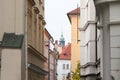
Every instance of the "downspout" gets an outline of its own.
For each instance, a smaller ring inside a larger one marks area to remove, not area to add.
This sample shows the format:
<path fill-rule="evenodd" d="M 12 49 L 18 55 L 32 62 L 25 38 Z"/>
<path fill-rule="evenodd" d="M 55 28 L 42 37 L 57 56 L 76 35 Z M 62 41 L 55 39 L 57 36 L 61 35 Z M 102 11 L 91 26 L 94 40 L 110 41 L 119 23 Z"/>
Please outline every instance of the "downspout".
<path fill-rule="evenodd" d="M 27 44 L 28 46 L 27 41 L 27 8 L 28 4 L 27 6 L 27 0 L 23 0 L 25 1 L 24 7 L 25 5 L 25 10 L 24 8 L 25 13 L 24 26 L 24 38 L 25 42 L 24 40 L 25 47 L 24 45 L 25 49 L 25 80 L 28 80 L 28 49 L 26 48 L 28 48 Z"/>
<path fill-rule="evenodd" d="M 2 41 L 0 41 L 0 65 L 1 63 L 1 52 L 2 54 L 1 45 Z M 0 69 L 1 72 L 1 68 Z M 1 64 L 0 66 L 1 67 Z"/>
<path fill-rule="evenodd" d="M 98 18 L 96 18 L 95 23 L 95 60 L 97 64 L 98 58 L 98 53 L 97 50 L 98 52 L 97 45 L 97 24 Z M 94 1 L 93 2 L 95 7 L 95 11 L 96 9 L 96 7 Z M 96 15 L 95 14 L 95 16 L 96 16 Z M 96 66 L 97 68 L 97 65 Z"/>
<path fill-rule="evenodd" d="M 95 27 L 95 58 L 96 56 L 95 61 L 97 62 L 98 55 L 97 50 L 98 50 L 97 47 L 97 22 L 96 20 Z"/>
<path fill-rule="evenodd" d="M 78 42 L 78 3 L 77 5 L 77 44 Z"/>
<path fill-rule="evenodd" d="M 48 72 L 49 70 L 48 75 L 48 80 L 50 80 L 50 39 L 48 42 Z"/>
<path fill-rule="evenodd" d="M 50 80 L 50 52 L 48 47 L 48 72 L 49 70 L 48 75 L 48 80 Z"/>

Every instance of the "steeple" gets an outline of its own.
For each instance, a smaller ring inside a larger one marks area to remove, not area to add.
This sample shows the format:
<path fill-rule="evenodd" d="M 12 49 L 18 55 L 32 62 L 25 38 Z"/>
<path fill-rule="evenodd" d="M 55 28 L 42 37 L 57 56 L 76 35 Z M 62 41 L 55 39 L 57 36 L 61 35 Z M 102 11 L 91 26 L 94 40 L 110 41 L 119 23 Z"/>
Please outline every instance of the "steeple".
<path fill-rule="evenodd" d="M 61 47 L 65 46 L 65 40 L 63 36 L 63 33 L 61 33 L 61 36 L 59 41 L 59 45 L 63 46 Z"/>

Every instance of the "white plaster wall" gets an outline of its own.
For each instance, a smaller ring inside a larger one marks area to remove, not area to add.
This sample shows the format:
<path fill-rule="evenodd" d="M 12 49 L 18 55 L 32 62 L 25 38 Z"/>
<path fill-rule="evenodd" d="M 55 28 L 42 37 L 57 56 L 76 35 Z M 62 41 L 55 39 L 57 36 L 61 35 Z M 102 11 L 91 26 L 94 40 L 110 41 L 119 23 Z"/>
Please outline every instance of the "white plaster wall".
<path fill-rule="evenodd" d="M 96 12 L 94 2 L 93 0 L 89 0 L 88 5 L 89 5 L 88 10 L 88 21 L 95 21 L 96 16 L 95 18 L 96 15 Z"/>
<path fill-rule="evenodd" d="M 22 55 L 21 50 L 17 49 L 4 49 L 2 50 L 1 59 L 1 80 L 21 80 L 21 57 Z"/>
<path fill-rule="evenodd" d="M 81 5 L 80 7 L 80 11 L 81 11 L 80 16 L 81 20 L 80 23 L 80 28 L 83 28 L 87 21 L 87 16 L 88 18 L 87 13 L 87 6 L 83 8 L 82 7 Z"/>
<path fill-rule="evenodd" d="M 85 47 L 82 47 L 81 45 L 80 50 L 81 48 L 80 54 L 81 52 L 80 57 L 80 65 L 84 65 L 86 62 L 86 58 L 85 54 L 82 53 L 85 53 Z"/>
<path fill-rule="evenodd" d="M 114 76 L 115 80 L 119 80 L 120 78 L 120 63 L 119 65 L 120 59 L 120 25 L 117 23 L 116 25 L 112 24 L 114 25 L 110 25 L 110 33 L 111 47 L 111 74 Z M 111 3 L 110 6 L 110 22 L 119 22 L 120 20 L 120 10 L 119 12 L 120 6 L 120 2 L 118 3 Z"/>
<path fill-rule="evenodd" d="M 80 16 L 81 20 L 80 23 L 80 27 L 83 28 L 87 22 L 88 21 L 95 21 L 96 16 L 95 18 L 96 15 L 95 6 L 93 0 L 81 0 L 80 3 L 80 12 L 81 10 Z"/>
<path fill-rule="evenodd" d="M 119 11 L 120 7 L 120 2 L 116 3 L 111 3 L 110 6 L 110 22 L 119 21 L 120 21 L 120 16 L 119 18 L 120 14 L 120 9 Z"/>
<path fill-rule="evenodd" d="M 95 22 L 96 15 L 95 6 L 93 0 L 81 0 L 80 8 L 81 12 L 80 17 L 81 19 L 80 24 L 80 28 L 84 29 L 86 26 L 86 29 L 80 32 L 81 42 L 80 46 L 81 52 L 79 53 L 81 53 L 80 57 L 80 61 L 81 65 L 84 65 L 88 63 L 89 62 L 95 62 L 95 24 L 93 23 L 89 23 L 90 20 L 92 22 L 93 21 Z M 92 74 L 96 72 L 96 71 L 95 67 L 87 67 L 89 68 L 85 68 L 84 71 L 81 67 L 81 74 L 83 75 Z M 88 24 L 87 26 L 85 25 Z"/>
<path fill-rule="evenodd" d="M 71 66 L 71 60 L 58 60 L 57 71 L 57 75 L 58 73 L 57 78 L 58 80 L 62 80 L 62 76 L 65 75 L 66 75 L 70 72 Z M 63 69 L 63 64 L 69 64 L 69 69 Z"/>
<path fill-rule="evenodd" d="M 120 53 L 119 55 L 120 51 L 120 31 L 117 30 L 120 30 L 120 25 L 113 25 L 115 26 L 111 26 L 110 28 L 111 34 L 110 32 L 111 36 L 111 73 L 115 78 L 115 80 L 119 80 L 120 78 L 120 76 L 117 74 L 120 74 L 120 63 L 119 65 L 120 59 Z"/>

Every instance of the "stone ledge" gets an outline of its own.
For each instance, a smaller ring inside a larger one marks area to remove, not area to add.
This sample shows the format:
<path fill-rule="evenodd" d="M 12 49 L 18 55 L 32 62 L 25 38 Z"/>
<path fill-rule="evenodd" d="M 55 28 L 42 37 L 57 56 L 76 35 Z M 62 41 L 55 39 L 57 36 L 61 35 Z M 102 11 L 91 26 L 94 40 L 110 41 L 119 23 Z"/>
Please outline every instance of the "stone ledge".
<path fill-rule="evenodd" d="M 108 3 L 112 2 L 116 2 L 120 1 L 120 0 L 94 0 L 95 4 L 96 5 Z"/>

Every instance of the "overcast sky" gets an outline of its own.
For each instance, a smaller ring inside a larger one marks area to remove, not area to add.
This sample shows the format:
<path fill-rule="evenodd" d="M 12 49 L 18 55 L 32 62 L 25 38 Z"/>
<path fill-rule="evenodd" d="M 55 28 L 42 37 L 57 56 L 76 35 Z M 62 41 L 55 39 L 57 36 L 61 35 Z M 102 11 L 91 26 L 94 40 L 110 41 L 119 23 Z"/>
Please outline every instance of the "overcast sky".
<path fill-rule="evenodd" d="M 47 23 L 45 27 L 46 27 L 49 32 L 54 39 L 55 40 L 59 40 L 59 39 L 61 35 L 62 32 L 64 37 L 67 45 L 68 42 L 71 42 L 71 25 L 67 16 L 67 13 L 77 8 L 77 3 L 79 7 L 80 1 L 81 0 L 45 0 L 45 17 L 46 23 Z"/>

